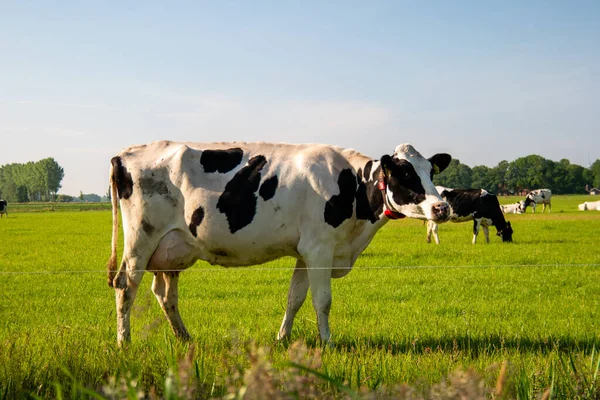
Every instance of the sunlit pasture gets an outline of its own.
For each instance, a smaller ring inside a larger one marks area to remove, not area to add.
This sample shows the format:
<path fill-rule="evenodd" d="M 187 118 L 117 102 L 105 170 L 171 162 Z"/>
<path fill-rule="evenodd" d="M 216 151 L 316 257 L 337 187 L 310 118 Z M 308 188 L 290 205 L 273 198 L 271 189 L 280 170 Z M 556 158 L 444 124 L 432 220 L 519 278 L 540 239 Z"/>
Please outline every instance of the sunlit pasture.
<path fill-rule="evenodd" d="M 348 276 L 333 282 L 333 304 L 330 316 L 334 345 L 323 348 L 321 372 L 323 388 L 335 396 L 341 385 L 357 393 L 362 389 L 383 393 L 398 384 L 407 384 L 423 393 L 455 371 L 473 369 L 493 389 L 503 361 L 508 364 L 505 394 L 519 398 L 539 397 L 549 388 L 570 397 L 589 388 L 598 395 L 597 367 L 600 344 L 600 255 L 599 251 L 600 211 L 577 211 L 577 205 L 592 196 L 555 196 L 551 212 L 506 216 L 514 228 L 514 244 L 503 244 L 492 227 L 489 245 L 480 237 L 477 245 L 471 245 L 472 223 L 440 225 L 440 245 L 425 243 L 426 229 L 421 221 L 401 220 L 388 223 L 377 235 Z M 176 342 L 150 290 L 151 274 L 144 278 L 132 316 L 132 342 L 127 349 L 117 349 L 114 292 L 106 283 L 105 264 L 110 253 L 111 213 L 107 210 L 80 211 L 76 206 L 50 211 L 44 206 L 13 207 L 9 217 L 0 219 L 0 399 L 30 394 L 47 398 L 76 385 L 102 395 L 111 377 L 134 377 L 145 392 L 163 393 L 168 369 L 189 349 L 190 344 Z M 279 343 L 274 339 L 283 316 L 293 259 L 283 259 L 256 267 L 227 269 L 199 262 L 180 276 L 180 311 L 196 346 L 193 360 L 194 378 L 206 396 L 224 396 L 233 365 L 250 366 L 244 351 L 234 351 L 250 341 L 267 348 L 276 368 L 286 368 L 290 343 Z M 295 322 L 291 341 L 303 340 L 311 350 L 320 349 L 316 322 L 309 295 Z M 521 198 L 499 198 L 502 205 Z"/>

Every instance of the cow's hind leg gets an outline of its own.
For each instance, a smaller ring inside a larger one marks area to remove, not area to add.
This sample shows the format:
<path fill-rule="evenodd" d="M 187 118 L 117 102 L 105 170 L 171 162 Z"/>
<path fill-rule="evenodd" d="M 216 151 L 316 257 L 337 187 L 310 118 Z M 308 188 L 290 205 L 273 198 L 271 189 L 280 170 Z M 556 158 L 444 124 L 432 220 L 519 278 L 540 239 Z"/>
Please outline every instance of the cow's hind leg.
<path fill-rule="evenodd" d="M 489 227 L 487 225 L 483 225 L 482 223 L 482 229 L 485 237 L 486 243 L 489 243 Z"/>
<path fill-rule="evenodd" d="M 292 276 L 288 293 L 287 306 L 283 321 L 277 336 L 278 340 L 289 338 L 292 328 L 294 319 L 298 311 L 304 303 L 309 286 L 309 281 L 306 266 L 303 261 L 297 260 L 295 269 Z"/>
<path fill-rule="evenodd" d="M 186 329 L 179 312 L 178 307 L 178 288 L 179 272 L 156 272 L 152 285 L 152 290 L 160 305 L 176 337 L 182 339 L 187 340 L 191 339 L 191 337 Z"/>
<path fill-rule="evenodd" d="M 477 236 L 479 232 L 479 229 L 481 225 L 482 220 L 477 218 L 475 219 L 474 220 L 473 231 L 473 235 L 472 244 L 475 245 L 476 243 Z"/>
<path fill-rule="evenodd" d="M 131 340 L 130 327 L 130 319 L 131 309 L 137 293 L 138 288 L 143 276 L 147 261 L 146 259 L 134 258 L 124 258 L 123 261 L 113 283 L 115 289 L 116 299 L 117 323 L 117 339 L 119 346 Z"/>

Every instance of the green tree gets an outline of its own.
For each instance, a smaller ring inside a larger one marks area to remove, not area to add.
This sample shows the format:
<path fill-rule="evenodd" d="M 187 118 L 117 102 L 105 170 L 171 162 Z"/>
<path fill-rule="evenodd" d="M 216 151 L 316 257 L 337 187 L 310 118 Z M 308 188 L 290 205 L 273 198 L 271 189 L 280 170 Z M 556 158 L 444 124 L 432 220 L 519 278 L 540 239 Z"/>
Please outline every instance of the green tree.
<path fill-rule="evenodd" d="M 497 193 L 498 186 L 495 182 L 493 177 L 492 170 L 486 166 L 476 166 L 472 168 L 471 180 L 471 184 L 473 188 L 482 188 L 487 190 L 493 193 Z"/>
<path fill-rule="evenodd" d="M 442 173 L 435 175 L 433 181 L 435 185 L 443 186 L 448 188 L 461 189 L 471 188 L 471 176 L 472 172 L 470 167 L 464 164 L 461 164 L 458 159 L 452 159 L 449 166 Z"/>
<path fill-rule="evenodd" d="M 490 186 L 486 189 L 491 191 L 496 194 L 506 194 L 511 190 L 507 187 L 507 183 L 509 172 L 509 162 L 504 160 L 499 162 L 497 166 L 488 171 Z M 494 187 L 495 189 L 491 188 Z"/>
<path fill-rule="evenodd" d="M 589 170 L 581 166 L 574 164 L 570 164 L 567 168 L 566 174 L 567 178 L 566 180 L 567 184 L 559 193 L 563 193 L 582 194 L 586 193 L 585 188 L 590 180 L 591 175 Z"/>
<path fill-rule="evenodd" d="M 551 186 L 547 180 L 546 170 L 548 169 L 548 160 L 538 155 L 530 155 L 528 156 L 519 158 L 510 163 L 510 166 L 507 178 L 507 183 L 508 187 L 516 190 L 544 188 Z"/>
<path fill-rule="evenodd" d="M 48 158 L 35 162 L 29 162 L 25 164 L 16 163 L 5 165 L 0 167 L 0 192 L 10 201 L 21 202 L 34 200 L 41 201 L 47 201 L 52 199 L 60 188 L 60 183 L 64 176 L 64 171 L 53 158 Z"/>
<path fill-rule="evenodd" d="M 598 160 L 595 160 L 590 169 L 592 174 L 592 181 L 593 187 L 600 188 L 600 159 L 596 159 Z"/>

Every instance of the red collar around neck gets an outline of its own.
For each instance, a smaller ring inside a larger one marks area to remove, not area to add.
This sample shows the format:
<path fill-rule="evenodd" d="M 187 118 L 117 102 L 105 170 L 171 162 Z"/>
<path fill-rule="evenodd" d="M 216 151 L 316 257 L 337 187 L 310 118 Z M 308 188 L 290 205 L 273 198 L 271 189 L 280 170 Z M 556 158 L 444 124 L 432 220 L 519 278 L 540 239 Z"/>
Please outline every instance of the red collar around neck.
<path fill-rule="evenodd" d="M 387 218 L 392 219 L 400 219 L 406 217 L 404 214 L 394 211 L 391 207 L 388 202 L 386 192 L 387 194 L 387 179 L 382 169 L 379 175 L 378 184 L 378 188 L 381 192 L 383 198 L 384 206 L 384 214 Z"/>

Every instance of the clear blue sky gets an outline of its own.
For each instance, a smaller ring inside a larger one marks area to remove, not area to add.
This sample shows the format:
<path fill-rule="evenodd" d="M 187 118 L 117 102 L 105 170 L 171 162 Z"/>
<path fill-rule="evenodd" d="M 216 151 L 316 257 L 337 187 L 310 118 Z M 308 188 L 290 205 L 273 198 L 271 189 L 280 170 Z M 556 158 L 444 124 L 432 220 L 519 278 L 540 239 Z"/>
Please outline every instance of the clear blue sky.
<path fill-rule="evenodd" d="M 534 153 L 557 161 L 564 158 L 583 166 L 600 157 L 600 1 L 411 2 L 406 1 L 188 2 L 70 2 L 0 1 L 0 164 L 54 157 L 65 170 L 62 193 L 106 193 L 110 157 L 127 145 L 162 139 L 193 141 L 251 141 L 320 142 L 354 148 L 374 158 L 393 151 L 396 144 L 410 142 L 426 156 L 444 150 L 467 165 L 492 165 Z"/>

